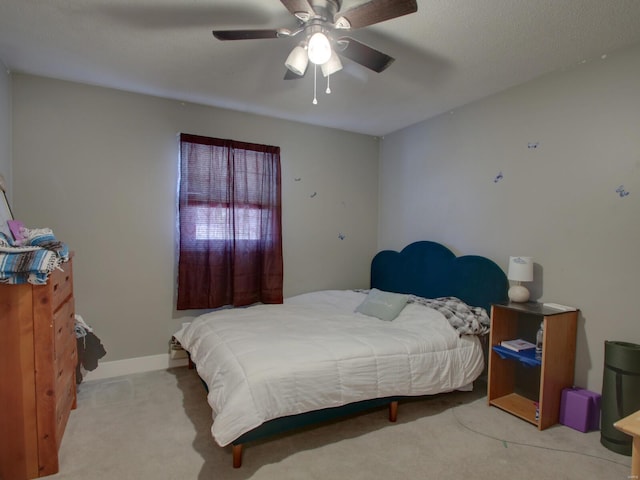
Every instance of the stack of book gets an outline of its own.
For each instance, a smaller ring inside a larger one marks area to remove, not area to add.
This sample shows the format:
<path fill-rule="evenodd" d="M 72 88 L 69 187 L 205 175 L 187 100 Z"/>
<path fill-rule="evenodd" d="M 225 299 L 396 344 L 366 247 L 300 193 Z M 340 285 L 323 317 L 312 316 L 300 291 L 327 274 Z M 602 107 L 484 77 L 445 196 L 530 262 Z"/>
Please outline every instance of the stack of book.
<path fill-rule="evenodd" d="M 500 343 L 501 346 L 508 349 L 518 352 L 531 349 L 535 349 L 536 345 L 532 343 L 522 339 L 515 339 L 513 340 L 505 340 Z"/>

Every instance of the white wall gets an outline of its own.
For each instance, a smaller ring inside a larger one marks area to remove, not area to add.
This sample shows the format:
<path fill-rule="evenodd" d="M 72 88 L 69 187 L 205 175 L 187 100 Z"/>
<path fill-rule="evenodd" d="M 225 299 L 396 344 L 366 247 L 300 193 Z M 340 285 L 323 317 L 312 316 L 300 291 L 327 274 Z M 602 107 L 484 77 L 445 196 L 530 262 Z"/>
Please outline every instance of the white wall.
<path fill-rule="evenodd" d="M 490 257 L 505 269 L 509 255 L 532 255 L 537 265 L 532 291 L 535 298 L 580 307 L 575 384 L 597 391 L 601 390 L 605 339 L 640 343 L 640 316 L 635 301 L 638 290 L 637 274 L 640 269 L 640 157 L 640 45 L 541 78 L 385 137 L 381 147 L 379 205 L 379 248 L 400 248 L 413 240 L 428 239 L 442 242 L 459 254 L 478 254 Z M 621 184 L 628 195 L 622 196 L 616 191 Z"/>
<path fill-rule="evenodd" d="M 8 199 L 11 203 L 12 197 L 11 192 L 12 176 L 11 153 L 11 76 L 0 58 L 0 175 L 4 175 L 7 190 L 6 193 Z"/>
<path fill-rule="evenodd" d="M 283 204 L 284 296 L 318 289 L 368 287 L 370 261 L 376 250 L 378 139 L 371 137 L 169 100 L 21 74 L 13 74 L 13 175 L 15 216 L 30 227 L 48 227 L 76 253 L 74 279 L 77 311 L 95 330 L 109 352 L 104 362 L 166 353 L 169 338 L 188 317 L 175 311 L 174 286 L 175 206 L 179 132 L 281 146 Z"/>

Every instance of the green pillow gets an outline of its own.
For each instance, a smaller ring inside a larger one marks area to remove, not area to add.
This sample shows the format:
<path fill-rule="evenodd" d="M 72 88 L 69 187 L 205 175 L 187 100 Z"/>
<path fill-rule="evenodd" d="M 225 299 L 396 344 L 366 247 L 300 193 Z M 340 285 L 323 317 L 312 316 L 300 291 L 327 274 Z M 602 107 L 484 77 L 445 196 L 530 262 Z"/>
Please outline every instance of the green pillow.
<path fill-rule="evenodd" d="M 370 291 L 364 301 L 354 310 L 365 315 L 376 317 L 382 320 L 391 321 L 397 317 L 407 303 L 409 296 L 407 295 L 383 291 L 373 288 Z"/>

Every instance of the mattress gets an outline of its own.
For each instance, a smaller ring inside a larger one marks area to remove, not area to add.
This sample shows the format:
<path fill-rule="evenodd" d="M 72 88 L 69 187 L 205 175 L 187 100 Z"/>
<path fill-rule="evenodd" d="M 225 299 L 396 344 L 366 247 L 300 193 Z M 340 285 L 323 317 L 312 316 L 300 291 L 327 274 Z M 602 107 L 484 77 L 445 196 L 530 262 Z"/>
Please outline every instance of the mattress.
<path fill-rule="evenodd" d="M 225 446 L 252 429 L 271 419 L 377 398 L 434 394 L 451 391 L 468 385 L 480 375 L 485 364 L 478 337 L 458 334 L 441 313 L 418 303 L 409 303 L 392 322 L 353 312 L 367 295 L 359 292 L 331 290 L 304 294 L 289 298 L 282 305 L 260 305 L 216 311 L 200 316 L 174 336 L 190 354 L 200 376 L 208 387 L 207 399 L 213 414 L 212 434 L 218 445 Z"/>

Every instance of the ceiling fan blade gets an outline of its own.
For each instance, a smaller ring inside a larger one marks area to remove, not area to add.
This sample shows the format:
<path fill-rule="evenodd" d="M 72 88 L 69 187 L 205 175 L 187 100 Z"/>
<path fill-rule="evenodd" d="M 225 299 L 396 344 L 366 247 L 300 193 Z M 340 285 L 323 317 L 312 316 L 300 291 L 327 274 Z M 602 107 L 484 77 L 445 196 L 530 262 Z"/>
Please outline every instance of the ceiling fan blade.
<path fill-rule="evenodd" d="M 218 31 L 214 30 L 213 33 L 214 37 L 220 40 L 239 40 L 256 39 L 279 38 L 279 30 L 265 30 L 228 30 Z"/>
<path fill-rule="evenodd" d="M 290 70 L 286 68 L 286 72 L 284 78 L 286 80 L 293 80 L 300 79 L 304 78 L 305 75 L 307 70 L 305 68 L 305 71 L 303 75 L 298 75 Z"/>
<path fill-rule="evenodd" d="M 417 0 L 371 0 L 366 2 L 345 11 L 337 13 L 334 20 L 338 28 L 350 28 L 355 29 L 378 23 L 412 13 L 417 11 Z M 347 19 L 349 27 L 341 22 L 341 19 Z"/>
<path fill-rule="evenodd" d="M 280 0 L 283 4 L 292 15 L 297 16 L 296 13 L 304 13 L 310 16 L 316 15 L 312 6 L 308 0 Z"/>
<path fill-rule="evenodd" d="M 385 71 L 395 59 L 390 56 L 348 37 L 342 37 L 337 40 L 338 48 L 337 50 L 339 54 L 356 62 L 378 73 Z"/>

